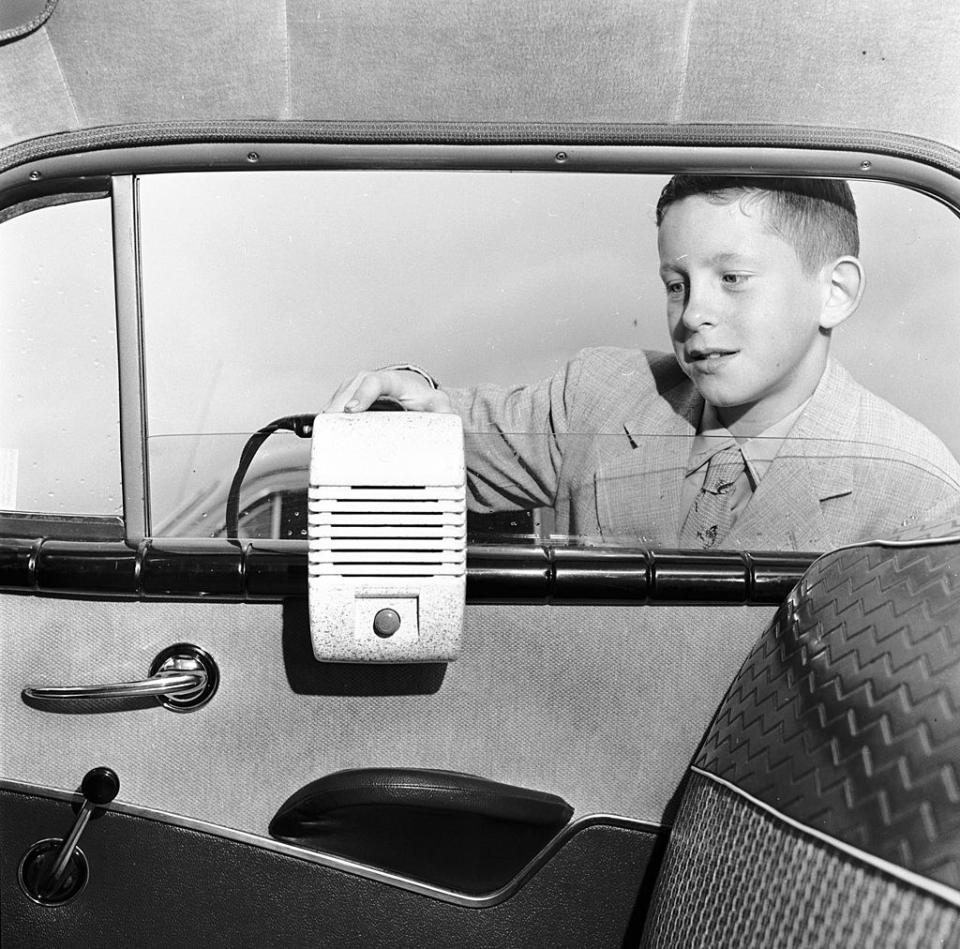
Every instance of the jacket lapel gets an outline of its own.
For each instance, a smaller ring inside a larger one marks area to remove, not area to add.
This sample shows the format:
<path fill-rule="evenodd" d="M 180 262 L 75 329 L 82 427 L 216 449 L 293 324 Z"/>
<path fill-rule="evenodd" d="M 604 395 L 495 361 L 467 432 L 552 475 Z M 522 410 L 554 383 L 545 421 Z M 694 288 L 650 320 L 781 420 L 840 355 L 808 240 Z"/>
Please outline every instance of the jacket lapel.
<path fill-rule="evenodd" d="M 848 457 L 856 440 L 859 398 L 845 371 L 831 359 L 806 409 L 797 421 L 723 546 L 821 551 L 836 545 L 824 511 L 831 499 L 849 495 L 854 488 Z"/>
<path fill-rule="evenodd" d="M 676 546 L 680 523 L 681 488 L 693 438 L 702 413 L 703 401 L 692 385 L 686 381 L 666 392 L 644 400 L 630 411 L 629 420 L 624 426 L 624 444 L 626 449 L 602 460 L 595 476 L 598 521 L 605 539 L 619 538 L 670 546 Z"/>

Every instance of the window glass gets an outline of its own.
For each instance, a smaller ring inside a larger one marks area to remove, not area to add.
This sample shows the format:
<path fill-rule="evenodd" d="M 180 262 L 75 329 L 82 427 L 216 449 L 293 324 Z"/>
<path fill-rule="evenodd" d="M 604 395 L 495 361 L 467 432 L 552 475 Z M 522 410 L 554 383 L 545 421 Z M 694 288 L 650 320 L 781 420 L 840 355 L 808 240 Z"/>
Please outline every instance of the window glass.
<path fill-rule="evenodd" d="M 327 171 L 154 176 L 140 180 L 144 319 L 152 515 L 156 534 L 222 536 L 229 486 L 248 435 L 276 417 L 320 411 L 339 383 L 360 370 L 407 362 L 427 368 L 448 390 L 488 383 L 512 387 L 554 377 L 536 424 L 479 412 L 466 425 L 474 508 L 497 514 L 472 520 L 473 538 L 533 537 L 575 543 L 641 541 L 669 547 L 679 543 L 679 525 L 700 495 L 692 459 L 715 436 L 692 428 L 629 414 L 639 379 L 651 364 L 638 351 L 671 352 L 654 210 L 666 177 L 592 174 Z M 864 532 L 890 533 L 890 496 L 914 495 L 916 504 L 897 523 L 958 493 L 960 432 L 950 391 L 958 369 L 950 302 L 960 293 L 960 269 L 951 254 L 959 224 L 947 208 L 930 199 L 890 185 L 856 182 L 867 290 L 857 313 L 833 333 L 832 353 L 859 384 L 924 424 L 923 434 L 841 374 L 831 375 L 836 424 L 762 432 L 747 457 L 748 494 L 741 498 L 730 546 L 811 550 L 844 541 L 858 520 Z M 266 441 L 243 484 L 240 531 L 248 536 L 300 537 L 309 443 L 283 432 Z M 635 353 L 625 359 L 577 353 L 609 346 Z M 676 417 L 691 408 L 671 399 L 661 400 Z M 747 503 L 758 524 L 741 518 Z M 785 332 L 772 320 L 767 336 Z"/>
<path fill-rule="evenodd" d="M 110 199 L 100 198 L 38 209 L 0 222 L 0 403 L 5 407 L 0 415 L 0 510 L 75 515 L 120 515 L 119 410 Z"/>

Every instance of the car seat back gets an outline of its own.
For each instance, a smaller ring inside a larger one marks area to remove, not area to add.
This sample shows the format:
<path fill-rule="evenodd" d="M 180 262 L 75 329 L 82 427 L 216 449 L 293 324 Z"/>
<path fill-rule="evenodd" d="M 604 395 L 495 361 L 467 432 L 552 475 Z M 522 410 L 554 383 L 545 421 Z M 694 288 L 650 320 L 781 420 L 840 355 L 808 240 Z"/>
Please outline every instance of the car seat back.
<path fill-rule="evenodd" d="M 960 627 L 960 544 L 946 540 L 894 545 L 880 543 L 836 551 L 815 563 L 785 602 L 741 668 L 694 760 L 641 941 L 645 947 L 764 946 L 844 946 L 899 947 L 960 944 Z"/>

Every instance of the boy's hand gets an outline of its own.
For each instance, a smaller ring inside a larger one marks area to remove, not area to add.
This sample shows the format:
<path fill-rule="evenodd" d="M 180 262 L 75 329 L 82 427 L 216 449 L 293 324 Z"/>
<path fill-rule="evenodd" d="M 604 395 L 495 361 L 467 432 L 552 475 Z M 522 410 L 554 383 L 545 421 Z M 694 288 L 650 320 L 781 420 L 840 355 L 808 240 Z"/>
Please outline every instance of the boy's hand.
<path fill-rule="evenodd" d="M 352 379 L 340 385 L 324 410 L 328 413 L 344 412 L 355 413 L 366 411 L 377 399 L 384 397 L 394 399 L 406 409 L 412 411 L 448 413 L 453 411 L 449 397 L 443 392 L 433 388 L 423 376 L 416 372 L 408 370 L 381 370 L 372 372 L 361 372 Z"/>

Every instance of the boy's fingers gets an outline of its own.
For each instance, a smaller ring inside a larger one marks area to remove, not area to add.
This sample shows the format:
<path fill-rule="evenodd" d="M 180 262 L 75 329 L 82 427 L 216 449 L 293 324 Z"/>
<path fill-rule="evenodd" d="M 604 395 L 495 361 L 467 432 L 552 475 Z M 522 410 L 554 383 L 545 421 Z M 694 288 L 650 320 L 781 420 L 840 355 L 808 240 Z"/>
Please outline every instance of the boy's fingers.
<path fill-rule="evenodd" d="M 370 405 L 384 394 L 382 385 L 379 379 L 380 373 L 361 372 L 350 380 L 342 384 L 334 394 L 325 408 L 325 413 L 357 412 L 366 410 Z"/>
<path fill-rule="evenodd" d="M 353 390 L 350 398 L 346 400 L 343 411 L 348 412 L 362 412 L 368 409 L 376 400 L 385 395 L 389 395 L 391 387 L 387 373 L 374 372 L 372 373 L 362 373 L 358 383 Z"/>
<path fill-rule="evenodd" d="M 402 370 L 381 370 L 374 372 L 362 372 L 339 387 L 324 411 L 354 413 L 366 411 L 378 398 L 387 397 L 394 399 L 410 411 L 451 412 L 451 404 L 447 395 L 434 389 L 419 373 Z"/>

